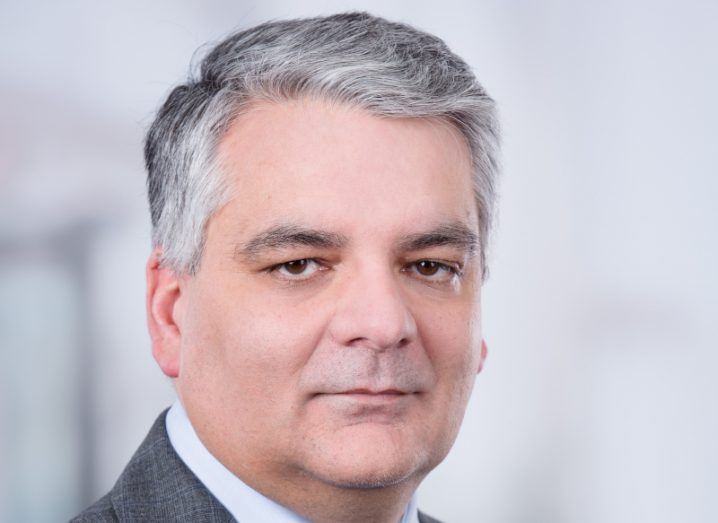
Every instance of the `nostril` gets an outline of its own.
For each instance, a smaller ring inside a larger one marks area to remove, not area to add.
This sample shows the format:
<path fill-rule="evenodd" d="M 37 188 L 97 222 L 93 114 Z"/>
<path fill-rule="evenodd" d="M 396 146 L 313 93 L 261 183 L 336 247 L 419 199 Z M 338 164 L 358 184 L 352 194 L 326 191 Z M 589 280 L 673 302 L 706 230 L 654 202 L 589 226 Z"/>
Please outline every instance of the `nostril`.
<path fill-rule="evenodd" d="M 402 348 L 406 346 L 410 343 L 410 339 L 407 336 L 395 342 L 389 342 L 381 343 L 366 337 L 359 337 L 351 340 L 346 344 L 346 346 L 358 348 L 365 348 L 376 351 L 381 351 L 393 348 Z"/>

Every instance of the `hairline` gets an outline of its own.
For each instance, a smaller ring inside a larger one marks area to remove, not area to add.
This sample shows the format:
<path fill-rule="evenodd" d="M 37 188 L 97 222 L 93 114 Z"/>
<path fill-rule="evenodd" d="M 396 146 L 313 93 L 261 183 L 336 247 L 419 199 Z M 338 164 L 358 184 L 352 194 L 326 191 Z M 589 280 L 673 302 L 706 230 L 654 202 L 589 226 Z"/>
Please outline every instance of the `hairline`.
<path fill-rule="evenodd" d="M 410 26 L 385 20 L 365 13 L 346 13 L 325 17 L 268 22 L 231 35 L 209 50 L 194 74 L 170 93 L 152 125 L 145 143 L 154 245 L 160 248 L 160 262 L 180 272 L 194 274 L 202 261 L 207 224 L 228 200 L 228 176 L 219 156 L 220 146 L 228 131 L 243 114 L 262 102 L 284 102 L 312 98 L 362 109 L 377 117 L 419 119 L 450 124 L 461 136 L 469 151 L 472 192 L 478 211 L 482 265 L 486 271 L 485 259 L 496 203 L 496 179 L 498 174 L 499 132 L 495 104 L 462 59 L 454 54 L 441 39 Z M 416 46 L 426 45 L 437 54 L 408 58 L 407 67 L 447 67 L 434 73 L 413 69 L 419 84 L 402 74 L 407 71 L 398 61 L 402 58 L 392 50 L 388 56 L 369 44 L 366 60 L 341 47 L 354 38 L 354 43 L 364 29 L 393 41 Z M 348 24 L 354 24 L 347 37 L 339 36 L 339 43 L 333 49 L 321 36 L 308 45 L 308 69 L 302 69 L 294 39 L 309 38 L 308 27 L 328 27 L 333 31 L 350 28 Z M 367 73 L 363 80 L 351 76 L 355 70 Z M 278 31 L 284 31 L 290 40 L 276 40 Z M 386 63 L 401 67 L 398 72 L 385 68 Z M 427 81 L 439 82 L 434 89 Z M 257 53 L 268 51 L 267 58 Z M 390 62 L 380 62 L 387 56 Z"/>

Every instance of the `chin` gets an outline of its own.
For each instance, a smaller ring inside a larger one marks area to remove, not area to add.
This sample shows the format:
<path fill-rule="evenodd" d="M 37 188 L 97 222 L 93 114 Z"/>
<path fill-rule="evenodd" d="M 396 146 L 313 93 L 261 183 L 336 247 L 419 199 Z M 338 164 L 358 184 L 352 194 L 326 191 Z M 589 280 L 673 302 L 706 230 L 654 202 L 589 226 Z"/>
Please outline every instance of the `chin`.
<path fill-rule="evenodd" d="M 304 464 L 305 471 L 317 479 L 336 487 L 354 489 L 378 489 L 397 485 L 416 478 L 420 479 L 433 468 L 424 442 L 414 440 L 394 429 L 380 424 L 361 424 L 363 425 L 350 427 L 315 441 L 311 454 Z"/>
<path fill-rule="evenodd" d="M 410 479 L 413 475 L 392 474 L 387 472 L 374 471 L 373 473 L 368 473 L 364 471 L 340 475 L 323 477 L 317 476 L 315 477 L 328 484 L 338 488 L 347 489 L 369 490 L 386 488 L 401 484 Z"/>

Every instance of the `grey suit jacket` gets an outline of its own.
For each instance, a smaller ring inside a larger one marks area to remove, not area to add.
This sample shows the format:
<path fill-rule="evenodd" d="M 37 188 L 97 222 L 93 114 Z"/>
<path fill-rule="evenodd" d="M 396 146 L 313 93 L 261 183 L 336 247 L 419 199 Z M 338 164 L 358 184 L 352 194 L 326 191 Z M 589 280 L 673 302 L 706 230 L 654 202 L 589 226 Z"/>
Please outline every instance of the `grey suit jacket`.
<path fill-rule="evenodd" d="M 235 522 L 234 518 L 189 469 L 174 451 L 167 435 L 165 421 L 166 409 L 154 423 L 149 433 L 109 493 L 73 519 L 72 523 L 89 522 L 163 522 L 167 521 L 182 522 Z M 441 523 L 421 512 L 419 516 L 420 523 Z"/>

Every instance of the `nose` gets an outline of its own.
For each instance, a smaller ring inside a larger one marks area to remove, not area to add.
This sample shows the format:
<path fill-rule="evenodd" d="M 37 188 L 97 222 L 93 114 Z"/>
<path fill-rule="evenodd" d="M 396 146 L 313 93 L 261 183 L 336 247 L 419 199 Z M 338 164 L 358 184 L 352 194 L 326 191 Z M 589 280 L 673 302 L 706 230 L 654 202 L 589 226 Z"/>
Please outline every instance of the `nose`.
<path fill-rule="evenodd" d="M 336 303 L 336 307 L 329 326 L 329 333 L 334 342 L 342 346 L 364 346 L 378 351 L 404 346 L 416 338 L 417 334 L 416 322 L 402 294 L 397 275 L 390 270 L 377 267 L 366 267 L 362 270 L 352 273 L 343 284 Z"/>

